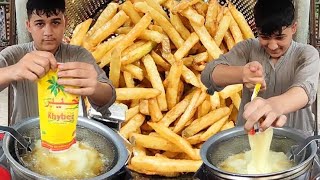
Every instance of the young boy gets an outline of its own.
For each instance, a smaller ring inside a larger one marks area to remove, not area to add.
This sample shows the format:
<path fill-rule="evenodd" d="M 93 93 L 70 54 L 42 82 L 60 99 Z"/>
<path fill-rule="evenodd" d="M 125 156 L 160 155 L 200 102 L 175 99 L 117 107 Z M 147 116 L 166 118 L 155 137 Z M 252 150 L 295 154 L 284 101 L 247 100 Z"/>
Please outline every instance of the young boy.
<path fill-rule="evenodd" d="M 28 0 L 27 5 L 27 10 L 28 18 L 26 25 L 33 38 L 33 42 L 11 46 L 0 52 L 0 91 L 12 84 L 14 91 L 14 106 L 11 121 L 11 125 L 29 117 L 35 117 L 39 115 L 38 111 L 37 88 L 37 80 L 45 75 L 51 69 L 59 69 L 58 76 L 59 77 L 58 84 L 62 85 L 79 87 L 77 88 L 65 88 L 65 91 L 76 95 L 87 96 L 92 106 L 103 115 L 108 114 L 108 108 L 115 100 L 115 92 L 114 88 L 104 72 L 97 66 L 93 57 L 88 51 L 81 47 L 71 45 L 62 43 L 63 36 L 65 31 L 66 23 L 66 19 L 64 14 L 65 10 L 65 0 Z M 64 63 L 58 67 L 57 63 Z"/>
<path fill-rule="evenodd" d="M 241 103 L 238 116 L 237 125 L 244 125 L 246 130 L 250 130 L 257 121 L 263 119 L 260 125 L 261 131 L 273 125 L 277 127 L 287 126 L 302 130 L 302 131 L 311 136 L 314 129 L 314 119 L 310 105 L 315 101 L 318 84 L 319 72 L 319 52 L 312 46 L 298 43 L 292 40 L 292 37 L 296 31 L 297 24 L 294 21 L 294 6 L 291 0 L 258 0 L 254 8 L 255 23 L 258 30 L 258 39 L 249 39 L 238 44 L 226 54 L 222 55 L 217 59 L 210 62 L 202 73 L 201 80 L 211 92 L 222 90 L 227 85 L 240 83 L 244 84 Z M 261 83 L 262 92 L 260 92 L 257 98 L 250 102 L 253 89 L 256 83 Z"/>

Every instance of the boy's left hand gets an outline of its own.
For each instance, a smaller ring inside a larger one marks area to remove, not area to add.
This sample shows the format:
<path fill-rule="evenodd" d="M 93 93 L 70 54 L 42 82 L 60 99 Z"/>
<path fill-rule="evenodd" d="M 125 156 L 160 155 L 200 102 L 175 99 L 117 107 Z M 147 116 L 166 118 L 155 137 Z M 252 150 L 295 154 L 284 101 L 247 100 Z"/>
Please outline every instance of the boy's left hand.
<path fill-rule="evenodd" d="M 246 104 L 244 108 L 243 118 L 247 120 L 245 124 L 244 128 L 248 131 L 253 127 L 255 123 L 260 121 L 260 118 L 264 120 L 260 123 L 260 127 L 263 131 L 264 130 L 271 126 L 271 125 L 277 127 L 282 127 L 286 122 L 287 118 L 282 112 L 278 111 L 278 108 L 271 102 L 265 99 L 258 97 L 252 101 Z"/>
<path fill-rule="evenodd" d="M 96 88 L 98 84 L 97 77 L 97 73 L 93 65 L 88 63 L 78 62 L 68 62 L 66 63 L 60 64 L 58 67 L 58 84 L 66 86 L 65 91 L 69 93 L 78 95 L 89 96 L 95 93 Z M 73 86 L 78 88 L 76 88 L 68 87 L 69 86 Z"/>

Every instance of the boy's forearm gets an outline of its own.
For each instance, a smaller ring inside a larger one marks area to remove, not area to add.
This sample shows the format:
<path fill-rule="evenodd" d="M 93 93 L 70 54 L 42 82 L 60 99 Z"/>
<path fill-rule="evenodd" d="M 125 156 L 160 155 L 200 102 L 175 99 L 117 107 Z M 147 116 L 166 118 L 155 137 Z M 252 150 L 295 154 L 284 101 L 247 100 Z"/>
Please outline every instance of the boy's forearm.
<path fill-rule="evenodd" d="M 102 106 L 108 103 L 112 98 L 112 88 L 109 84 L 105 83 L 98 82 L 98 85 L 96 89 L 94 94 L 88 97 L 94 104 L 98 106 Z"/>
<path fill-rule="evenodd" d="M 298 110 L 306 106 L 308 102 L 308 97 L 305 90 L 303 88 L 299 87 L 292 87 L 294 88 L 290 88 L 288 91 L 281 95 L 272 97 L 266 100 L 269 101 L 274 108 L 278 109 L 281 114 L 286 114 L 297 111 Z"/>
<path fill-rule="evenodd" d="M 220 64 L 215 67 L 212 73 L 212 78 L 215 83 L 219 86 L 226 86 L 232 84 L 236 84 L 243 83 L 242 74 L 243 70 L 243 66 L 232 66 L 224 65 Z"/>
<path fill-rule="evenodd" d="M 12 78 L 12 72 L 10 72 L 10 67 L 3 67 L 5 68 L 0 68 L 0 91 L 1 91 L 7 87 L 8 87 L 9 84 L 13 81 Z"/>

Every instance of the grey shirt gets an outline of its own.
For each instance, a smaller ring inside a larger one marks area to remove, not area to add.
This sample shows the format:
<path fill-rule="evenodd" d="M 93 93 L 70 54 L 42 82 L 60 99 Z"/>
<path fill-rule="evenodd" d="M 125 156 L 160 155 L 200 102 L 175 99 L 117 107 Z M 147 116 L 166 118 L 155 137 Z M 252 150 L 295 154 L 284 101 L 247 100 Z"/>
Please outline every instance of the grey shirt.
<path fill-rule="evenodd" d="M 258 61 L 263 67 L 265 79 L 267 87 L 266 91 L 260 92 L 258 96 L 265 98 L 281 95 L 282 94 L 292 87 L 302 87 L 308 96 L 308 102 L 307 106 L 295 112 L 290 113 L 286 115 L 288 119 L 287 120 L 286 126 L 292 127 L 301 130 L 307 134 L 311 135 L 314 128 L 314 119 L 310 105 L 315 101 L 316 97 L 320 67 L 319 66 L 319 52 L 314 47 L 293 41 L 285 54 L 280 58 L 276 64 L 273 64 L 270 57 L 260 45 L 258 39 L 248 39 L 250 40 L 243 41 L 239 43 L 227 53 L 221 56 L 217 59 L 208 63 L 201 75 L 201 79 L 205 86 L 212 91 L 220 91 L 225 87 L 220 87 L 215 84 L 212 79 L 212 74 L 213 70 L 218 64 L 222 64 L 234 66 L 243 66 L 252 61 Z M 249 102 L 252 94 L 250 90 L 244 87 L 242 93 L 242 99 L 237 120 L 237 125 L 243 125 L 245 121 L 242 116 L 244 109 L 244 105 Z"/>
<path fill-rule="evenodd" d="M 10 124 L 12 125 L 16 123 L 21 121 L 26 118 L 39 116 L 38 109 L 37 83 L 27 80 L 20 81 L 16 81 L 11 83 L 14 90 L 14 105 Z M 96 64 L 93 55 L 85 49 L 81 47 L 67 44 L 61 44 L 58 49 L 54 56 L 58 62 L 64 63 L 65 62 L 71 62 L 76 61 L 89 63 L 94 65 L 94 67 L 98 74 L 98 81 L 101 82 L 110 84 L 112 88 L 112 99 L 105 105 L 100 107 L 90 102 L 93 108 L 100 112 L 104 116 L 109 115 L 108 107 L 114 103 L 116 95 L 115 94 L 115 90 L 113 86 L 103 70 Z M 0 68 L 12 65 L 16 63 L 24 56 L 28 53 L 35 50 L 33 42 L 11 46 L 5 49 L 0 52 Z"/>

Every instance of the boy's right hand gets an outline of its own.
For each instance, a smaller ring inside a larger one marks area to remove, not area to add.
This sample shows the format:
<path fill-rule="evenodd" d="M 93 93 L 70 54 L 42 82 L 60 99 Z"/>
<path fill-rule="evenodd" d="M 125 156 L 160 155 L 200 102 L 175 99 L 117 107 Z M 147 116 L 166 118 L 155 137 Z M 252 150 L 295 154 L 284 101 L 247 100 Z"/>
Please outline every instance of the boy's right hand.
<path fill-rule="evenodd" d="M 243 82 L 246 88 L 250 89 L 252 92 L 256 84 L 260 83 L 261 84 L 261 88 L 260 88 L 262 91 L 266 89 L 266 83 L 264 78 L 264 74 L 262 65 L 258 62 L 257 61 L 254 61 L 247 63 L 243 68 L 242 76 Z"/>
<path fill-rule="evenodd" d="M 12 66 L 13 70 L 13 78 L 16 82 L 17 81 L 25 79 L 33 81 L 35 81 L 44 76 L 50 69 L 55 70 L 57 67 L 57 62 L 55 58 L 52 53 L 44 51 L 33 51 L 31 52 L 26 54 L 19 62 Z"/>

